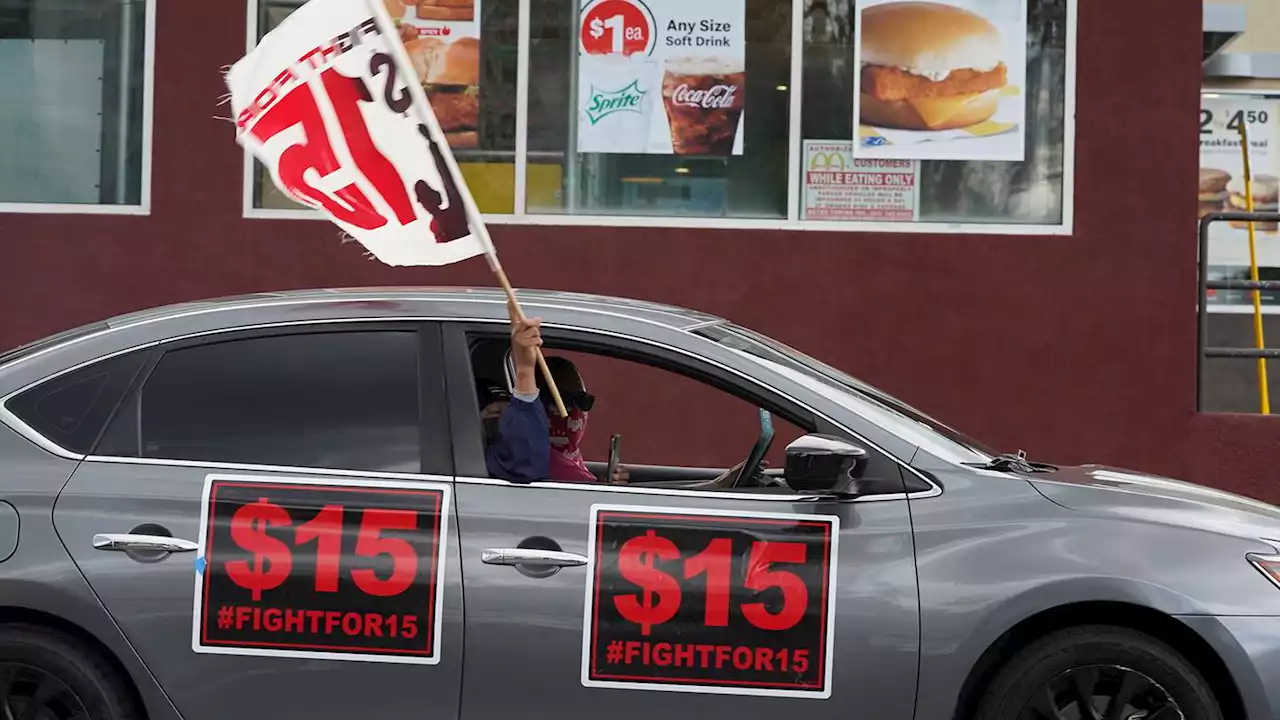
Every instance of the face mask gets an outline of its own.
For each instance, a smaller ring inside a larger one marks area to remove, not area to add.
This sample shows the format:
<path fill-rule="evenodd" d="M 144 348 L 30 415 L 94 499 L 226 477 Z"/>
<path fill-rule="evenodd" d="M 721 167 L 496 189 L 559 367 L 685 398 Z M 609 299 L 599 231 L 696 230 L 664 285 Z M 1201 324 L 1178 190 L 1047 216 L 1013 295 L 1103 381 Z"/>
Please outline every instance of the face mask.
<path fill-rule="evenodd" d="M 568 453 L 576 452 L 584 435 L 588 414 L 576 408 L 570 411 L 567 418 L 561 416 L 554 408 L 550 410 L 549 427 L 550 442 L 553 449 Z"/>

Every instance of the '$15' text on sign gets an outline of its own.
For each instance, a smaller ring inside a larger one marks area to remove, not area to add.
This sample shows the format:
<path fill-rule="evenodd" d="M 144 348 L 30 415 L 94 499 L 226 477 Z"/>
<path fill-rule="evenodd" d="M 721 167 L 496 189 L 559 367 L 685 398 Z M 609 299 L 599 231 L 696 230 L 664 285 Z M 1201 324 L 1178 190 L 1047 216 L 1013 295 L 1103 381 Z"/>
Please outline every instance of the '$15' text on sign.
<path fill-rule="evenodd" d="M 686 510 L 627 508 L 596 508 L 591 562 L 592 578 L 585 625 L 589 639 L 584 656 L 584 683 L 590 686 L 659 686 L 696 691 L 825 696 L 828 690 L 832 590 L 838 521 L 829 516 L 736 515 L 702 514 Z"/>
<path fill-rule="evenodd" d="M 211 647 L 250 648 L 290 648 L 362 654 L 408 654 L 432 657 L 434 652 L 444 491 L 428 487 L 398 488 L 335 484 L 272 482 L 211 481 L 207 503 L 204 547 L 207 564 L 203 574 L 200 642 Z"/>
<path fill-rule="evenodd" d="M 687 581 L 702 577 L 705 581 L 705 627 L 725 627 L 729 625 L 732 571 L 734 562 L 733 539 L 726 537 L 714 538 L 700 553 L 685 559 L 673 541 L 649 529 L 644 535 L 628 539 L 618 553 L 618 569 L 623 578 L 644 589 L 639 595 L 617 596 L 614 601 L 619 613 L 626 619 L 640 626 L 642 635 L 651 635 L 652 626 L 667 622 L 674 617 L 682 602 L 681 582 L 657 565 L 661 561 L 683 561 L 682 580 Z M 805 543 L 754 541 L 748 561 L 744 587 L 757 592 L 777 587 L 782 595 L 781 609 L 774 613 L 761 601 L 744 603 L 739 607 L 743 617 L 756 628 L 771 631 L 787 630 L 793 627 L 803 618 L 808 606 L 808 590 L 803 580 L 792 571 L 768 569 L 775 563 L 805 564 L 808 547 Z"/>
<path fill-rule="evenodd" d="M 263 591 L 279 587 L 293 572 L 293 554 L 288 543 L 267 533 L 272 526 L 290 527 L 294 524 L 289 513 L 279 505 L 262 498 L 237 510 L 231 521 L 231 535 L 236 544 L 251 554 L 253 559 L 232 561 L 226 567 L 229 577 L 238 585 L 249 590 L 254 601 L 261 600 Z M 372 568 L 351 570 L 350 577 L 361 591 L 372 596 L 395 596 L 408 589 L 417 575 L 419 559 L 414 548 L 404 539 L 380 536 L 387 530 L 416 530 L 419 513 L 412 511 L 371 508 L 363 511 L 354 552 L 356 556 L 375 557 L 384 553 L 392 559 L 392 571 L 388 578 L 380 579 Z M 321 508 L 311 520 L 297 527 L 294 537 L 295 545 L 315 544 L 314 592 L 338 592 L 342 550 L 344 506 L 330 504 Z"/>

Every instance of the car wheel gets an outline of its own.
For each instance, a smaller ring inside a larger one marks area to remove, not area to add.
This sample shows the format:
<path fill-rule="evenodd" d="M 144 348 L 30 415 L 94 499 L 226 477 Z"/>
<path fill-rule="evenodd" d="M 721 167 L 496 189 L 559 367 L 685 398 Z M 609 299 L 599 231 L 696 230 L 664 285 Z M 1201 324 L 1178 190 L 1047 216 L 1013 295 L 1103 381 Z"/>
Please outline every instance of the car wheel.
<path fill-rule="evenodd" d="M 0 720 L 141 720 L 130 694 L 113 670 L 100 656 L 71 637 L 35 626 L 14 624 L 0 626 Z"/>
<path fill-rule="evenodd" d="M 1223 720 L 1210 687 L 1190 663 L 1168 646 L 1142 633 L 1110 626 L 1086 626 L 1054 632 L 1022 650 L 997 672 L 980 704 L 976 720 Z"/>

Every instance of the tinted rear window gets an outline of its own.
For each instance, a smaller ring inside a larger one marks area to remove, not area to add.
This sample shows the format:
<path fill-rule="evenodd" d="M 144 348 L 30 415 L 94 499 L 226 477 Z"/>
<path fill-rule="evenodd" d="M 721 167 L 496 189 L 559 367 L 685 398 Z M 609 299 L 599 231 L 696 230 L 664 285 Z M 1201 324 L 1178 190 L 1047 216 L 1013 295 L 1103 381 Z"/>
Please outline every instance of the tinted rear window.
<path fill-rule="evenodd" d="M 420 450 L 417 334 L 409 331 L 357 331 L 283 335 L 211 343 L 166 352 L 105 436 L 97 454 L 197 461 L 420 473 L 423 464 Z"/>
<path fill-rule="evenodd" d="M 48 380 L 17 395 L 7 403 L 7 409 L 38 433 L 61 447 L 78 454 L 89 454 L 147 358 L 147 351 L 140 351 L 97 362 Z"/>

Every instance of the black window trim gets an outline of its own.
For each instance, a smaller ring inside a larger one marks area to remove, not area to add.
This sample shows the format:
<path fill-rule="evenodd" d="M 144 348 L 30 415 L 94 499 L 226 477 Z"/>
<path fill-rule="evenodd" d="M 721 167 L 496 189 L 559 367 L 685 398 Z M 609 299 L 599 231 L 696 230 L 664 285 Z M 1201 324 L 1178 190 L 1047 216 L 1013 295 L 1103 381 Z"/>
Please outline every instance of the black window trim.
<path fill-rule="evenodd" d="M 721 367 L 715 362 L 659 342 L 619 332 L 557 324 L 543 324 L 543 335 L 556 345 L 572 351 L 575 345 L 600 355 L 637 362 L 702 382 L 742 400 L 768 408 L 783 408 L 782 417 L 811 418 L 811 422 L 796 424 L 800 427 L 815 426 L 818 432 L 845 436 L 895 465 L 903 482 L 903 492 L 861 496 L 848 502 L 859 502 L 935 496 L 943 491 L 938 484 L 919 477 L 905 462 L 849 429 L 839 425 L 824 415 L 737 372 Z M 449 390 L 448 401 L 451 422 L 455 476 L 460 481 L 473 480 L 489 484 L 517 486 L 513 483 L 488 478 L 476 408 L 475 385 L 471 360 L 471 340 L 477 337 L 501 337 L 507 333 L 506 320 L 459 319 L 443 323 L 445 367 Z M 576 483 L 545 482 L 531 485 L 595 490 L 606 488 Z M 780 496 L 756 495 L 738 492 L 733 497 L 777 501 Z M 660 489 L 661 494 L 708 494 L 701 491 Z M 725 491 L 715 491 L 709 496 L 726 497 Z M 610 486 L 611 490 L 629 490 L 624 486 Z M 630 492 L 655 490 L 650 488 L 633 488 Z M 799 496 L 785 498 L 794 502 Z"/>
<path fill-rule="evenodd" d="M 326 320 L 289 324 L 229 329 L 187 336 L 140 347 L 135 351 L 152 353 L 108 421 L 108 427 L 116 419 L 115 415 L 132 405 L 161 359 L 166 353 L 192 348 L 258 338 L 329 333 L 374 332 L 414 332 L 418 339 L 419 462 L 417 471 L 410 474 L 436 477 L 453 475 L 452 444 L 443 436 L 448 430 L 448 414 L 442 403 L 430 403 L 430 388 L 434 387 L 439 397 L 445 397 L 441 334 L 439 322 L 390 318 L 385 320 L 369 319 L 354 321 Z M 98 446 L 105 432 L 105 427 L 90 454 L 76 457 L 125 462 L 146 462 L 177 463 L 216 466 L 235 466 L 289 469 L 304 472 L 319 470 L 363 476 L 397 474 L 341 468 L 308 468 L 250 463 L 192 461 L 168 458 L 142 458 L 117 455 L 98 455 Z M 82 367 L 132 352 L 127 350 L 85 363 Z"/>

